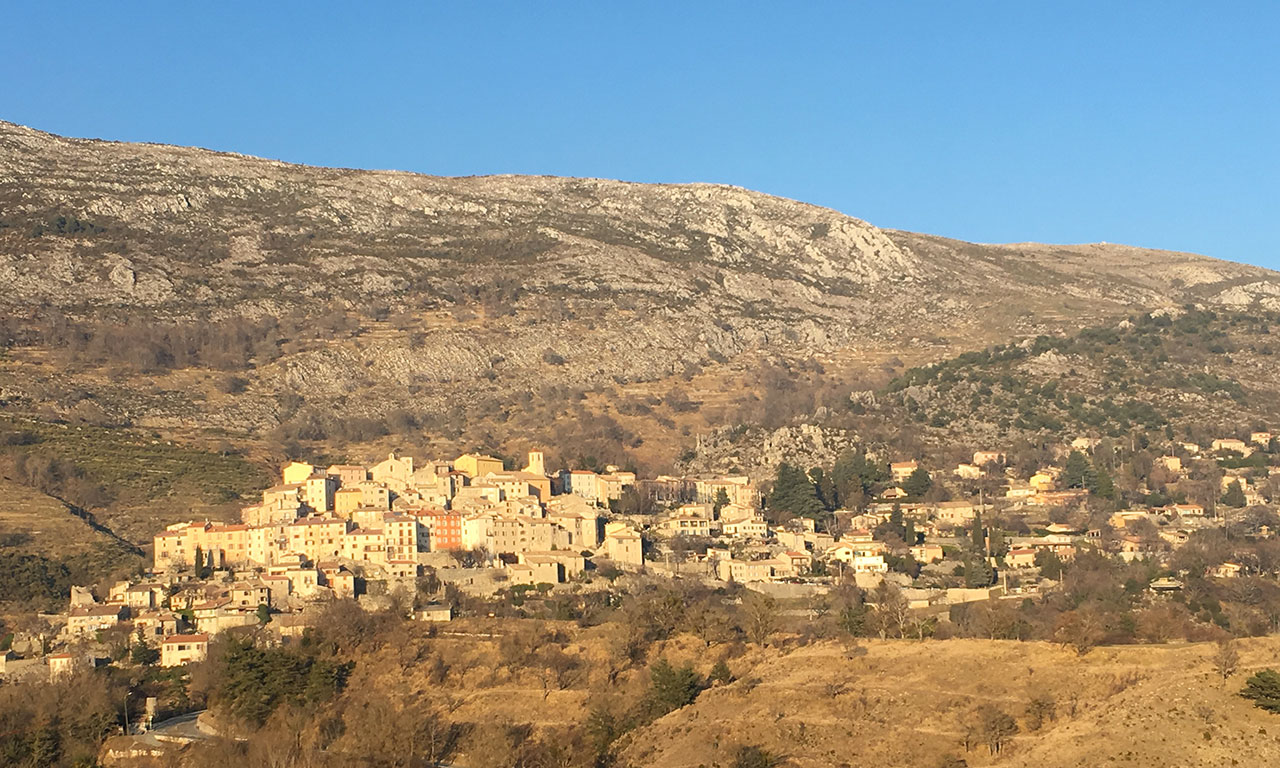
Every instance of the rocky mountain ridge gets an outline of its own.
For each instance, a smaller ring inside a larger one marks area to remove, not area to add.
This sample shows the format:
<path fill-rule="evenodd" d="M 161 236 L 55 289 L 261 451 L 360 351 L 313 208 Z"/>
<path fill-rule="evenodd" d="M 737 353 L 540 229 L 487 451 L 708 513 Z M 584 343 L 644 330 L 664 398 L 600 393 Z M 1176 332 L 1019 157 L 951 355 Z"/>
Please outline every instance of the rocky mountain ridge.
<path fill-rule="evenodd" d="M 423 413 L 441 415 L 459 401 L 499 413 L 549 385 L 573 391 L 642 390 L 661 399 L 668 387 L 683 383 L 699 399 L 716 399 L 723 373 L 748 376 L 760 360 L 811 360 L 831 378 L 916 364 L 969 348 L 1069 330 L 1134 311 L 1196 303 L 1280 308 L 1280 276 L 1267 270 L 1196 256 L 1121 246 L 979 245 L 878 227 L 831 210 L 727 186 L 641 184 L 593 179 L 506 176 L 446 178 L 399 172 L 316 168 L 198 149 L 65 138 L 0 122 L 0 302 L 12 316 L 32 318 L 53 308 L 76 320 L 158 324 L 295 315 L 306 331 L 292 334 L 273 360 L 259 360 L 244 373 L 248 383 L 229 397 L 206 397 L 192 380 L 172 381 L 154 391 L 89 368 L 51 368 L 37 356 L 14 354 L 0 371 L 0 383 L 17 403 L 70 408 L 56 396 L 63 389 L 86 390 L 104 410 L 134 424 L 160 428 L 207 428 L 257 435 L 290 416 L 281 400 L 295 394 L 328 412 L 378 418 L 408 403 Z M 354 318 L 355 332 L 330 332 L 319 320 L 336 312 Z M 649 437 L 673 438 L 671 429 L 654 430 Z"/>

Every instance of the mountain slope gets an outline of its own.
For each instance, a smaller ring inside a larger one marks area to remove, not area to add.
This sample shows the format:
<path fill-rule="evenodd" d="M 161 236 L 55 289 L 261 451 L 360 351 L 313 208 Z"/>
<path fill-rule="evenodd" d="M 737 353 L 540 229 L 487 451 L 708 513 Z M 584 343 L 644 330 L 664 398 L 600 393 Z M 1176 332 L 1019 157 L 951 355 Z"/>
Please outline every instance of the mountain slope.
<path fill-rule="evenodd" d="M 740 744 L 760 746 L 797 768 L 856 765 L 954 765 L 945 758 L 962 758 L 970 765 L 1070 767 L 1124 764 L 1199 766 L 1266 764 L 1280 755 L 1275 718 L 1236 695 L 1248 673 L 1272 662 L 1276 646 L 1270 638 L 1248 641 L 1241 673 L 1227 683 L 1214 679 L 1210 660 L 1212 644 L 1110 647 L 1079 657 L 1067 649 L 1046 644 L 956 639 L 928 644 L 869 642 L 860 656 L 829 644 L 817 644 L 751 667 L 733 685 L 704 692 L 694 704 L 669 715 L 634 735 L 623 751 L 624 764 L 677 768 L 729 763 Z M 993 756 L 979 733 L 970 732 L 976 707 L 994 706 L 1018 721 L 1018 733 Z M 1048 703 L 1053 717 L 1033 726 L 1029 705 L 1034 698 Z"/>
<path fill-rule="evenodd" d="M 727 186 L 658 185 L 544 177 L 443 178 L 393 172 L 314 168 L 189 148 L 67 139 L 0 122 L 0 274 L 12 348 L 0 368 L 0 399 L 21 410 L 90 410 L 99 421 L 187 431 L 217 429 L 245 440 L 286 424 L 285 437 L 330 445 L 375 442 L 394 420 L 418 439 L 477 443 L 515 451 L 509 435 L 518 430 L 555 448 L 624 446 L 608 458 L 662 464 L 697 432 L 741 417 L 739 389 L 753 396 L 802 371 L 822 380 L 834 399 L 851 384 L 980 346 L 1069 331 L 1134 311 L 1193 303 L 1280 307 L 1280 278 L 1267 270 L 1195 256 L 1119 246 L 978 245 L 876 227 L 830 210 Z M 666 406 L 676 388 L 703 412 Z M 589 427 L 545 429 L 570 415 Z M 344 435 L 354 418 L 381 424 Z M 813 402 L 787 405 L 799 417 Z"/>

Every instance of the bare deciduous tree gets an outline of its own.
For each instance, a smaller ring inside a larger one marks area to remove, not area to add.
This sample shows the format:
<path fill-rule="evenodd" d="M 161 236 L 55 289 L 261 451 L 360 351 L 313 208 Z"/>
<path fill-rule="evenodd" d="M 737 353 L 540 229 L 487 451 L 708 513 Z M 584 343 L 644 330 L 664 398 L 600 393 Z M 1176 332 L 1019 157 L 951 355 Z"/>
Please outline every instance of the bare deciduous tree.
<path fill-rule="evenodd" d="M 1216 651 L 1211 658 L 1214 670 L 1222 679 L 1224 683 L 1237 671 L 1239 663 L 1239 654 L 1233 641 L 1229 638 L 1219 641 Z"/>
<path fill-rule="evenodd" d="M 743 600 L 744 624 L 744 629 L 750 641 L 759 645 L 764 645 L 772 633 L 776 630 L 778 622 L 778 614 L 776 602 L 773 598 L 759 593 L 752 592 Z"/>

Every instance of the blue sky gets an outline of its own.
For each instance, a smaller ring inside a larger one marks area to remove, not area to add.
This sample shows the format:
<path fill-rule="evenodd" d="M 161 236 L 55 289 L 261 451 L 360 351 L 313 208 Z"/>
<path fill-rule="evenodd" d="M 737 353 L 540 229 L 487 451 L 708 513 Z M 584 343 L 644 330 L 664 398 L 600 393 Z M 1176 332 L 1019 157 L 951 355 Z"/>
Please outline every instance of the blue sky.
<path fill-rule="evenodd" d="M 1126 2 L 672 3 L 392 3 L 5 3 L 0 60 L 0 118 L 67 135 L 196 145 L 312 164 L 399 169 L 446 175 L 527 173 L 618 178 L 639 181 L 729 183 L 835 208 L 876 224 L 984 242 L 1115 242 L 1190 251 L 1278 268 L 1280 258 L 1280 3 Z"/>

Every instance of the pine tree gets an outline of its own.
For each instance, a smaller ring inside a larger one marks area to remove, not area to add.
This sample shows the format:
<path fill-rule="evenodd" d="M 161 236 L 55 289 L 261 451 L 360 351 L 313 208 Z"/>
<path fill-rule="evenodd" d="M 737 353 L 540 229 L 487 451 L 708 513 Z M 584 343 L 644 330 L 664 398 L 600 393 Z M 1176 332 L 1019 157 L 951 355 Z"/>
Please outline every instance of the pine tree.
<path fill-rule="evenodd" d="M 1035 565 L 1040 569 L 1042 577 L 1055 580 L 1061 577 L 1063 569 L 1063 564 L 1058 555 L 1051 551 L 1046 549 L 1041 549 L 1036 552 L 1035 559 Z"/>
<path fill-rule="evenodd" d="M 823 509 L 814 485 L 806 473 L 790 464 L 782 463 L 778 467 L 772 490 L 768 497 L 768 508 L 775 513 L 788 513 L 793 516 L 817 518 Z"/>
<path fill-rule="evenodd" d="M 833 475 L 827 473 L 820 467 L 815 467 L 809 471 L 809 476 L 814 486 L 820 502 L 826 511 L 833 511 L 839 507 L 839 495 L 834 483 Z"/>
<path fill-rule="evenodd" d="M 713 667 L 709 674 L 709 681 L 726 684 L 732 681 L 732 676 L 729 668 L 725 660 L 722 657 Z"/>
<path fill-rule="evenodd" d="M 1003 556 L 1008 553 L 1009 547 L 1008 540 L 1005 535 L 1003 530 L 992 526 L 989 533 L 991 555 L 998 558 Z"/>
<path fill-rule="evenodd" d="M 986 557 L 982 555 L 973 555 L 964 562 L 964 576 L 967 588 L 979 588 L 991 585 L 993 572 Z"/>
<path fill-rule="evenodd" d="M 1113 499 L 1115 496 L 1115 489 L 1113 481 L 1109 473 L 1095 462 L 1093 469 L 1092 483 L 1088 487 L 1089 492 L 1103 499 Z"/>
<path fill-rule="evenodd" d="M 131 661 L 135 664 L 147 666 L 155 663 L 160 657 L 159 651 L 142 643 L 139 643 L 133 647 L 130 655 Z"/>
<path fill-rule="evenodd" d="M 699 693 L 700 687 L 696 674 L 689 665 L 676 669 L 665 659 L 659 658 L 650 669 L 651 685 L 647 700 L 651 713 L 656 718 L 692 703 Z"/>
<path fill-rule="evenodd" d="M 847 500 L 858 494 L 868 495 L 875 483 L 882 482 L 886 477 L 884 466 L 867 460 L 864 454 L 846 450 L 836 461 L 831 473 L 837 497 L 841 504 L 848 506 Z"/>
<path fill-rule="evenodd" d="M 903 484 L 902 488 L 908 495 L 916 498 L 921 497 L 928 493 L 932 486 L 932 479 L 927 470 L 922 467 L 917 467 Z"/>
<path fill-rule="evenodd" d="M 1246 687 L 1239 693 L 1242 697 L 1252 700 L 1256 706 L 1270 712 L 1280 713 L 1280 674 L 1273 669 L 1265 669 L 1251 676 L 1246 682 Z"/>
<path fill-rule="evenodd" d="M 841 610 L 837 620 L 838 627 L 853 636 L 867 636 L 869 629 L 869 609 L 864 603 L 848 606 Z"/>
<path fill-rule="evenodd" d="M 1239 480 L 1233 480 L 1228 486 L 1227 490 L 1221 500 L 1222 504 L 1228 507 L 1238 508 L 1246 505 L 1246 499 Z"/>
<path fill-rule="evenodd" d="M 862 456 L 847 451 L 838 457 L 832 469 L 831 474 L 832 483 L 838 500 L 846 499 L 854 495 L 856 491 L 865 491 L 862 480 L 857 470 L 857 462 Z"/>
<path fill-rule="evenodd" d="M 1070 488 L 1078 488 L 1085 487 L 1092 468 L 1087 458 L 1079 450 L 1073 450 L 1068 457 L 1062 477 L 1063 483 Z"/>
<path fill-rule="evenodd" d="M 587 720 L 585 728 L 588 740 L 598 758 L 604 758 L 608 753 L 610 747 L 622 733 L 624 729 L 623 724 L 606 708 L 598 705 L 591 712 Z M 596 764 L 605 764 L 604 760 L 598 759 Z"/>

